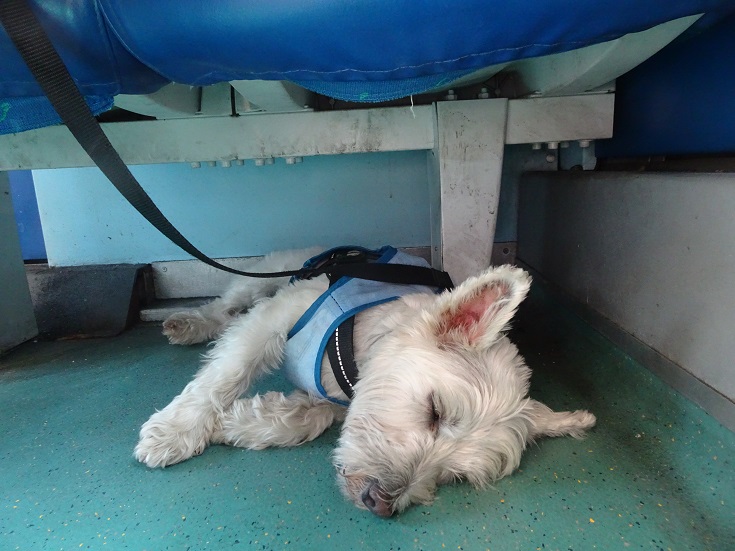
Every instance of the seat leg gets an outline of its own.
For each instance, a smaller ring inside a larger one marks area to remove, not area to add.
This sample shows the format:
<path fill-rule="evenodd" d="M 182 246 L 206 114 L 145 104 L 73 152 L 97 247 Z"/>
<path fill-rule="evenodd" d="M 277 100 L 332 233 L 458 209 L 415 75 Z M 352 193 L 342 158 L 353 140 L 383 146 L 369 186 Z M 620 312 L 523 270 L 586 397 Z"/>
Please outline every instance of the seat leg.
<path fill-rule="evenodd" d="M 456 284 L 488 267 L 490 263 L 496 222 L 506 130 L 508 103 L 507 99 L 484 99 L 471 101 L 441 102 L 436 104 L 436 145 L 429 155 L 429 171 L 431 204 L 432 262 L 434 266 L 448 271 Z"/>

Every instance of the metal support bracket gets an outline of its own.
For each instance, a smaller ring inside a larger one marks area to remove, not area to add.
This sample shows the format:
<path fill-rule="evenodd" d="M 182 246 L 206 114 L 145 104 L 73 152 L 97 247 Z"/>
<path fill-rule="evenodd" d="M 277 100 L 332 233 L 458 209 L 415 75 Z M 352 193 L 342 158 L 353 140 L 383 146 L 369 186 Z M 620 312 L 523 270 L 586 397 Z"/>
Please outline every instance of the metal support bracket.
<path fill-rule="evenodd" d="M 432 264 L 449 272 L 455 282 L 460 282 L 490 265 L 499 196 L 508 104 L 506 99 L 437 103 L 436 108 L 436 142 L 429 159 L 431 199 L 432 247 Z"/>

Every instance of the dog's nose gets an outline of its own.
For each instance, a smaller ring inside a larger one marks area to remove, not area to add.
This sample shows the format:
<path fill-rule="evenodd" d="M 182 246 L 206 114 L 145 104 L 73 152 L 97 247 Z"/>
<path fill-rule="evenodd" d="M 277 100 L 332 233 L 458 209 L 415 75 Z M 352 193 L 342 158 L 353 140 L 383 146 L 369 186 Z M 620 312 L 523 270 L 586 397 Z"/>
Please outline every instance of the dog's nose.
<path fill-rule="evenodd" d="M 391 505 L 386 499 L 384 492 L 377 482 L 371 482 L 364 490 L 361 497 L 364 504 L 368 509 L 370 511 L 378 516 L 385 518 L 391 517 L 393 514 L 393 510 Z"/>

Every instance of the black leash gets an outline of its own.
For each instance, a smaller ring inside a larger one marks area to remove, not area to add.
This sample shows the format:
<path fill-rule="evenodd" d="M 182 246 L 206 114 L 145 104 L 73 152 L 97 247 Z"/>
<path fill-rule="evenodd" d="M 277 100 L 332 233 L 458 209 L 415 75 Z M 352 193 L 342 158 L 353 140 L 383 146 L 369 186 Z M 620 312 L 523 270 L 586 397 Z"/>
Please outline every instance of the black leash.
<path fill-rule="evenodd" d="M 451 278 L 445 272 L 416 266 L 358 263 L 341 264 L 335 263 L 312 269 L 265 273 L 241 271 L 224 265 L 212 259 L 200 251 L 175 228 L 153 202 L 131 173 L 110 142 L 89 108 L 65 65 L 36 17 L 25 0 L 0 0 L 0 22 L 61 119 L 90 157 L 116 188 L 141 215 L 175 244 L 192 256 L 213 267 L 234 274 L 256 278 L 293 277 L 306 279 L 327 273 L 332 280 L 345 276 L 394 283 L 410 283 L 434 286 L 448 289 L 452 287 Z"/>

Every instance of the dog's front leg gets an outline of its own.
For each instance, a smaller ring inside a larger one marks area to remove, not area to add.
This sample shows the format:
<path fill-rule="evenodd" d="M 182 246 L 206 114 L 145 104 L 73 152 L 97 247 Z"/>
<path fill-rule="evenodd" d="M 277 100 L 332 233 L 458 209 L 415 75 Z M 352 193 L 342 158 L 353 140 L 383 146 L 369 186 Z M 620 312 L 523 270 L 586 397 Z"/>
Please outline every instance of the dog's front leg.
<path fill-rule="evenodd" d="M 294 286 L 283 291 L 272 298 L 260 302 L 247 314 L 234 322 L 217 342 L 212 351 L 207 354 L 204 365 L 194 379 L 167 407 L 153 415 L 141 428 L 139 442 L 135 450 L 135 457 L 150 467 L 167 466 L 201 453 L 211 441 L 213 433 L 219 428 L 222 416 L 258 376 L 280 366 L 288 331 L 322 290 L 317 288 L 298 288 Z"/>
<path fill-rule="evenodd" d="M 555 412 L 544 404 L 535 400 L 529 400 L 525 413 L 529 423 L 528 442 L 540 437 L 546 437 L 571 436 L 577 438 L 582 438 L 586 430 L 592 428 L 596 423 L 596 417 L 591 413 L 585 410 Z"/>
<path fill-rule="evenodd" d="M 213 442 L 252 449 L 263 449 L 269 447 L 281 447 L 296 446 L 315 439 L 335 422 L 344 420 L 345 407 L 310 395 L 302 391 L 296 391 L 288 395 L 276 392 L 270 392 L 250 398 L 236 400 L 231 408 L 222 416 L 220 426 L 213 437 Z"/>

